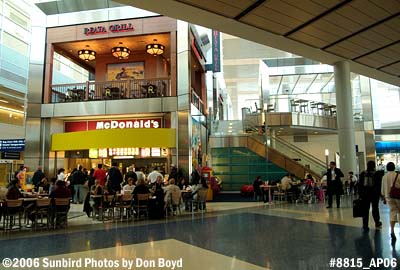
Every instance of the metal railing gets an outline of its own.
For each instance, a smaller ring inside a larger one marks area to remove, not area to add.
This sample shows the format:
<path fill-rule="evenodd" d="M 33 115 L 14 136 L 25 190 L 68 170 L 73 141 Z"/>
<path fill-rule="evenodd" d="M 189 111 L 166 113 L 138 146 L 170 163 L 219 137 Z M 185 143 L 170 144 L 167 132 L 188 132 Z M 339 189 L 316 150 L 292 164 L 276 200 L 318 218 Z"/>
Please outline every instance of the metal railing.
<path fill-rule="evenodd" d="M 155 78 L 151 79 L 133 79 L 109 81 L 88 81 L 84 83 L 65 84 L 51 85 L 51 103 L 70 102 L 76 102 L 100 100 L 129 99 L 136 99 L 158 97 L 171 96 L 171 84 L 169 78 Z"/>
<path fill-rule="evenodd" d="M 191 89 L 191 102 L 203 115 L 203 106 L 204 108 L 203 101 L 201 99 L 194 90 L 195 89 Z"/>

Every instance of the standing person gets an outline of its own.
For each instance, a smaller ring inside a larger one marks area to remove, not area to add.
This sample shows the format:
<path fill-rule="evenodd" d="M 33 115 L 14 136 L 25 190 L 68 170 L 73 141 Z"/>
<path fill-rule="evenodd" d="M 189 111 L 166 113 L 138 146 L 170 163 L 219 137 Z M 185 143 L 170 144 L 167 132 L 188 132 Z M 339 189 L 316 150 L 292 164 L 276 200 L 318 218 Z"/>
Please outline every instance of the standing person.
<path fill-rule="evenodd" d="M 103 187 L 105 186 L 106 180 L 106 172 L 102 169 L 103 165 L 104 164 L 98 164 L 98 170 L 97 168 L 93 175 L 94 179 L 95 179 L 99 180 L 99 184 Z"/>
<path fill-rule="evenodd" d="M 109 188 L 112 193 L 121 191 L 121 183 L 123 182 L 123 178 L 121 173 L 118 167 L 116 162 L 114 162 L 113 161 L 112 166 L 108 172 Z"/>
<path fill-rule="evenodd" d="M 341 180 L 341 177 L 345 177 L 343 173 L 340 169 L 336 167 L 336 163 L 333 161 L 330 162 L 330 167 L 327 171 L 327 188 L 328 200 L 328 204 L 327 208 L 332 208 L 333 199 L 333 195 L 336 195 L 336 202 L 337 208 L 340 208 L 340 197 L 343 193 L 343 184 Z"/>
<path fill-rule="evenodd" d="M 73 184 L 75 193 L 74 196 L 73 202 L 76 203 L 82 203 L 84 199 L 86 194 L 84 194 L 84 188 L 83 186 L 86 180 L 86 177 L 82 170 L 82 165 L 79 165 L 78 169 L 73 175 Z"/>
<path fill-rule="evenodd" d="M 42 170 L 42 166 L 39 166 L 37 170 L 34 174 L 32 178 L 32 184 L 36 187 L 38 186 L 43 178 L 45 178 L 45 176 Z"/>
<path fill-rule="evenodd" d="M 393 162 L 389 162 L 386 166 L 388 172 L 383 176 L 381 192 L 384 198 L 384 203 L 388 203 L 390 210 L 390 219 L 391 235 L 392 241 L 396 241 L 396 235 L 395 237 L 394 228 L 397 221 L 398 223 L 398 216 L 400 213 L 400 199 L 396 198 L 390 198 L 390 191 L 393 186 L 396 188 L 400 189 L 400 178 L 399 173 L 395 173 L 395 165 Z M 395 181 L 395 186 L 394 184 Z"/>
<path fill-rule="evenodd" d="M 375 169 L 376 165 L 374 161 L 371 160 L 367 162 L 367 170 L 361 173 L 358 185 L 358 192 L 361 199 L 365 208 L 365 211 L 363 217 L 363 227 L 364 231 L 369 231 L 368 221 L 369 223 L 369 212 L 370 206 L 372 203 L 372 215 L 375 222 L 376 229 L 380 229 L 382 226 L 382 222 L 380 221 L 379 206 L 379 201 L 381 193 L 382 174 L 381 171 L 376 172 Z"/>
<path fill-rule="evenodd" d="M 357 190 L 358 184 L 358 180 L 357 178 L 352 171 L 350 171 L 348 176 L 348 180 L 350 184 L 350 194 L 352 194 L 356 195 L 358 193 Z"/>
<path fill-rule="evenodd" d="M 65 170 L 64 168 L 60 168 L 58 171 L 57 176 L 57 180 L 60 180 L 65 181 Z"/>

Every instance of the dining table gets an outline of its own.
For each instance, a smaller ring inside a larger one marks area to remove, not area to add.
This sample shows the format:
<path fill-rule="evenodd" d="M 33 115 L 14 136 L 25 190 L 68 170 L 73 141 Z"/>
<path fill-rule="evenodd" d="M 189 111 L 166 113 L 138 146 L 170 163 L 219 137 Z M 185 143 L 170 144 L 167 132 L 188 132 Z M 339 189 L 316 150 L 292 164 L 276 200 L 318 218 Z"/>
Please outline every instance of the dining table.
<path fill-rule="evenodd" d="M 264 191 L 268 190 L 268 194 L 269 198 L 268 199 L 268 203 L 272 204 L 273 202 L 272 190 L 276 188 L 278 186 L 276 185 L 262 184 L 261 186 L 260 184 L 260 189 L 261 187 Z"/>

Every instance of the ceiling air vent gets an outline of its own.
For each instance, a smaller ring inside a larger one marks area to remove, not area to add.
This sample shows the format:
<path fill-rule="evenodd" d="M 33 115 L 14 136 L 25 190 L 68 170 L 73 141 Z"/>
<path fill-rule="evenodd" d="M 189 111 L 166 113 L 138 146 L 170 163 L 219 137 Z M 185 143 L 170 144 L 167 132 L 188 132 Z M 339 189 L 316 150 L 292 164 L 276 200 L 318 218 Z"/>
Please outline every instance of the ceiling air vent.
<path fill-rule="evenodd" d="M 306 135 L 296 135 L 298 136 L 294 136 L 294 142 L 308 142 L 308 136 Z"/>

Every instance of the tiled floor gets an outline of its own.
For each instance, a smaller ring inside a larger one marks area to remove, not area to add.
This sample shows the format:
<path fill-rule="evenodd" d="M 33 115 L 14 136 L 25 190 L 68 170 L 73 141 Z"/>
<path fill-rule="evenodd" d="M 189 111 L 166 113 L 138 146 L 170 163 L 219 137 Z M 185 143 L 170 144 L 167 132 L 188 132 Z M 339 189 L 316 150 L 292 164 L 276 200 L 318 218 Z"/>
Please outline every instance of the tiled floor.
<path fill-rule="evenodd" d="M 352 219 L 352 210 L 348 199 L 341 209 L 326 209 L 323 204 L 278 204 L 268 205 L 256 202 L 244 203 L 208 203 L 206 214 L 188 214 L 163 220 L 128 222 L 100 222 L 89 219 L 81 211 L 82 205 L 74 205 L 71 210 L 71 218 L 67 230 L 48 231 L 0 232 L 0 258 L 39 258 L 40 266 L 32 269 L 186 269 L 190 270 L 205 269 L 233 269 L 237 270 L 254 269 L 341 269 L 329 266 L 330 258 L 362 258 L 365 267 L 372 257 L 385 258 L 397 258 L 400 251 L 400 243 L 391 244 L 388 228 L 388 208 L 382 205 L 381 213 L 384 226 L 382 230 L 375 230 L 372 224 L 370 233 L 363 233 L 361 229 L 361 219 Z M 393 269 L 381 267 L 372 269 Z M 354 267 L 346 269 L 363 269 Z M 8 269 L 1 265 L 0 269 Z M 49 263 L 60 264 L 55 266 Z"/>

